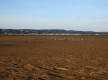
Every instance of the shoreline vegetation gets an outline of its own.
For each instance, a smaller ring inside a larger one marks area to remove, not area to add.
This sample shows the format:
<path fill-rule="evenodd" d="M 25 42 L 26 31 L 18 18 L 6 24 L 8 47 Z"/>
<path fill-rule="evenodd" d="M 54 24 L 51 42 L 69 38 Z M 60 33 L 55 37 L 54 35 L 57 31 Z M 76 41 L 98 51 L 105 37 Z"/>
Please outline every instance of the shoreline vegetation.
<path fill-rule="evenodd" d="M 81 31 L 69 30 L 55 29 L 48 29 L 42 30 L 28 29 L 0 29 L 0 34 L 3 35 L 108 35 L 108 32 L 100 32 L 86 31 Z"/>

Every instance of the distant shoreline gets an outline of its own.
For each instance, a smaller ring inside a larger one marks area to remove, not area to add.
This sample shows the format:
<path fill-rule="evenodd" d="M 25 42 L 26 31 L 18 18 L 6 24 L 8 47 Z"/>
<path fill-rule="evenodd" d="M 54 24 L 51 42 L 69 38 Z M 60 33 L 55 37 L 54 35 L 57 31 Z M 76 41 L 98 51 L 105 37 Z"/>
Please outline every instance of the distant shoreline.
<path fill-rule="evenodd" d="M 86 31 L 80 31 L 70 30 L 56 29 L 47 29 L 43 30 L 45 29 L 40 30 L 30 29 L 0 29 L 0 35 L 108 35 L 108 32 L 100 32 Z"/>

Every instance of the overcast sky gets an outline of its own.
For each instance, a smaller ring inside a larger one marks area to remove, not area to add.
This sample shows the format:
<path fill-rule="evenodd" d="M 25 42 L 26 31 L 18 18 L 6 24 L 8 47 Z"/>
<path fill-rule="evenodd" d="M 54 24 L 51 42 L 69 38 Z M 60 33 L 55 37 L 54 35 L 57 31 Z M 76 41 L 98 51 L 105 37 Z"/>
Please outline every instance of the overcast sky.
<path fill-rule="evenodd" d="M 108 31 L 108 0 L 0 0 L 0 28 L 17 29 L 59 29 L 74 30 L 91 31 Z"/>

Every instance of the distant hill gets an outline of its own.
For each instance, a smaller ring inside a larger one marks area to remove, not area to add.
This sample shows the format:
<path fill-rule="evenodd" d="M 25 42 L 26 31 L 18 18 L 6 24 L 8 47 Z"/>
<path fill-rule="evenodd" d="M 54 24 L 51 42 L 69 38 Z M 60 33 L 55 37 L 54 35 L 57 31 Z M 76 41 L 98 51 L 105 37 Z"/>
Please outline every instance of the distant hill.
<path fill-rule="evenodd" d="M 86 31 L 81 31 L 69 30 L 55 29 L 43 29 L 39 30 L 31 29 L 0 29 L 0 34 L 89 34 L 93 35 L 98 34 L 108 34 L 108 32 L 100 32 Z"/>

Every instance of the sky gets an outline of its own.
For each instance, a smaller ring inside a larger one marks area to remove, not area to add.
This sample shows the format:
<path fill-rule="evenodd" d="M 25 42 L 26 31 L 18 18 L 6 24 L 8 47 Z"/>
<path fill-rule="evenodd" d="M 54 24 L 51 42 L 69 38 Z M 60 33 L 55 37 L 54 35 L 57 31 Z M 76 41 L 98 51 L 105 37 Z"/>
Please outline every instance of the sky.
<path fill-rule="evenodd" d="M 58 29 L 73 30 L 90 31 L 108 31 L 108 0 L 0 0 L 0 28 L 11 29 Z"/>

